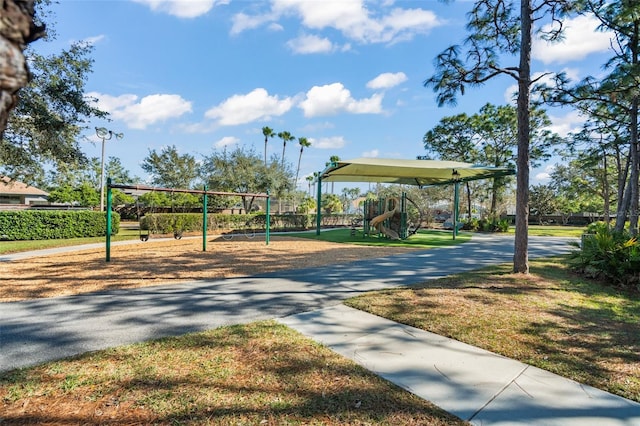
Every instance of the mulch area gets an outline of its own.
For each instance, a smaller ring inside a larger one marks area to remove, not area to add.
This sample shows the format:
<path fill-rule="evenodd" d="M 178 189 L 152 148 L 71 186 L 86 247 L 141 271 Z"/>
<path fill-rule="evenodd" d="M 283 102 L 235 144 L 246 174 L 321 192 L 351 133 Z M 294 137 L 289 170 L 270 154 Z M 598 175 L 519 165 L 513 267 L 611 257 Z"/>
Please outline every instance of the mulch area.
<path fill-rule="evenodd" d="M 111 262 L 105 262 L 105 248 L 64 253 L 3 263 L 0 279 L 0 302 L 6 302 L 78 294 L 97 291 L 143 287 L 175 282 L 236 277 L 276 271 L 329 265 L 379 257 L 405 252 L 411 248 L 361 246 L 332 243 L 308 239 L 274 236 L 268 246 L 260 237 L 250 240 L 242 237 L 227 241 L 219 237 L 207 241 L 207 252 L 202 252 L 202 239 L 198 238 L 141 242 L 136 244 L 111 247 Z"/>

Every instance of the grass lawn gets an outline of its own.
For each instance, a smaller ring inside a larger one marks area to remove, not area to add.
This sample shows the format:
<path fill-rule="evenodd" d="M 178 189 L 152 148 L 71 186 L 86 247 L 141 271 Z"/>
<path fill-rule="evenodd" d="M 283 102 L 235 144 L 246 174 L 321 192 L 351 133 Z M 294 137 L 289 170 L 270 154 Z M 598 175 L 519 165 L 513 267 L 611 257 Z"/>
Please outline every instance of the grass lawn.
<path fill-rule="evenodd" d="M 326 231 L 322 231 L 319 236 L 314 232 L 287 233 L 288 236 L 320 240 L 324 241 L 353 244 L 358 245 L 395 247 L 428 248 L 433 248 L 463 243 L 469 241 L 473 234 L 466 232 L 460 232 L 454 241 L 451 231 L 429 230 L 420 230 L 415 234 L 404 240 L 393 241 L 386 238 L 370 237 L 363 237 L 362 232 L 359 230 L 355 236 L 350 235 L 350 229 L 345 228 Z"/>
<path fill-rule="evenodd" d="M 529 225 L 529 235 L 534 236 L 542 236 L 565 237 L 579 237 L 583 234 L 587 227 L 568 226 L 554 225 Z M 508 233 L 513 234 L 515 233 L 515 227 L 510 227 Z"/>
<path fill-rule="evenodd" d="M 465 423 L 427 402 L 385 381 L 367 370 L 273 321 L 219 328 L 214 330 L 101 351 L 62 361 L 0 375 L 0 424 L 137 424 L 296 425 L 461 425 Z"/>
<path fill-rule="evenodd" d="M 541 368 L 569 378 L 640 402 L 640 294 L 623 292 L 577 276 L 565 267 L 561 258 L 530 261 L 531 274 L 527 276 L 511 273 L 512 265 L 504 265 L 427 282 L 415 287 L 374 292 L 348 300 L 347 305 L 399 322 L 455 339 Z"/>
<path fill-rule="evenodd" d="M 105 236 L 100 237 L 75 238 L 65 239 L 34 240 L 12 241 L 4 241 L 0 242 L 0 255 L 4 254 L 60 247 L 62 247 L 105 242 Z M 111 242 L 135 239 L 139 238 L 139 231 L 136 229 L 129 229 L 121 227 L 117 235 L 112 236 Z"/>

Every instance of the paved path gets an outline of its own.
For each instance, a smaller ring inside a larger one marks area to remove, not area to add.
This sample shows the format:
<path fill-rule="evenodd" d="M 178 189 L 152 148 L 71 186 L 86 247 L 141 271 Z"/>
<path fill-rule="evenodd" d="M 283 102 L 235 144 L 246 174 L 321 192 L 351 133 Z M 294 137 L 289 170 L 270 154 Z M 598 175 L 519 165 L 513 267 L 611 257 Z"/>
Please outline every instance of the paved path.
<path fill-rule="evenodd" d="M 251 322 L 255 320 L 276 318 L 333 305 L 364 291 L 411 284 L 491 264 L 510 262 L 513 251 L 513 237 L 476 235 L 471 242 L 455 246 L 423 251 L 412 251 L 405 254 L 327 267 L 291 270 L 240 278 L 173 284 L 128 290 L 122 290 L 0 304 L 0 372 L 94 350 L 166 336 L 214 328 L 225 325 Z M 567 250 L 566 239 L 530 238 L 530 257 L 559 253 Z"/>
<path fill-rule="evenodd" d="M 365 291 L 412 284 L 492 264 L 511 262 L 513 253 L 513 236 L 475 235 L 471 242 L 460 245 L 326 267 L 292 270 L 232 279 L 194 282 L 55 298 L 0 304 L 0 372 L 89 351 L 166 336 L 265 319 L 276 318 L 359 362 L 397 384 L 478 425 L 555 425 L 640 425 L 640 405 L 618 397 L 554 376 L 540 375 L 541 370 L 435 335 L 396 324 L 340 305 L 342 300 Z M 562 253 L 570 249 L 566 239 L 530 237 L 530 258 Z M 550 404 L 547 411 L 541 411 L 541 404 Z"/>

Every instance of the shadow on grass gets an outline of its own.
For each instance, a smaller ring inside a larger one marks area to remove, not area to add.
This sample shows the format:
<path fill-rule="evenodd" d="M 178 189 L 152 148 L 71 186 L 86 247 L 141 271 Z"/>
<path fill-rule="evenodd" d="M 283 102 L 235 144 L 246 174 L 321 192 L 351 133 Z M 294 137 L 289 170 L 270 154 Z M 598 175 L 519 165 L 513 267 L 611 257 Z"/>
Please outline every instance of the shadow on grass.
<path fill-rule="evenodd" d="M 531 275 L 511 274 L 511 265 L 493 266 L 479 271 L 461 274 L 427 282 L 407 288 L 374 292 L 348 300 L 345 304 L 387 318 L 448 337 L 504 355 L 572 379 L 640 402 L 640 301 L 636 293 L 622 292 L 599 283 L 575 275 L 562 264 L 562 257 L 531 262 Z"/>
<path fill-rule="evenodd" d="M 0 376 L 0 395 L 5 401 L 3 420 L 7 424 L 82 424 L 100 422 L 150 424 L 182 424 L 197 422 L 212 422 L 216 424 L 389 424 L 461 425 L 465 423 L 431 404 L 397 387 L 350 361 L 311 341 L 282 325 L 267 321 L 241 326 L 235 326 L 103 351 Z M 59 383 L 72 376 L 78 385 L 62 389 Z M 11 387 L 21 389 L 8 396 L 6 390 Z"/>

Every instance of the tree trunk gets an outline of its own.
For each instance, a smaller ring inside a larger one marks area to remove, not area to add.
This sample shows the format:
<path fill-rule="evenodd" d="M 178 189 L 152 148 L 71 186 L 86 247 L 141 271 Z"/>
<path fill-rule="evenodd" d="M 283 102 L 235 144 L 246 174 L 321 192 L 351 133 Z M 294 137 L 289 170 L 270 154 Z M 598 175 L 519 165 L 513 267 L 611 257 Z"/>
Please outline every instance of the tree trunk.
<path fill-rule="evenodd" d="M 604 215 L 604 220 L 608 228 L 610 227 L 610 193 L 608 173 L 608 167 L 607 154 L 606 149 L 603 148 L 603 170 L 602 183 L 603 187 Z"/>
<path fill-rule="evenodd" d="M 530 72 L 532 28 L 532 19 L 531 0 L 521 0 L 521 46 L 520 53 L 517 103 L 518 117 L 517 179 L 516 202 L 516 223 L 513 268 L 514 272 L 527 274 L 529 270 L 528 259 L 528 236 L 530 156 L 529 149 L 530 127 Z"/>
<path fill-rule="evenodd" d="M 36 26 L 33 21 L 34 15 L 34 0 L 0 0 L 0 14 L 2 18 L 0 22 L 0 139 L 6 127 L 10 112 L 16 106 L 18 90 L 26 85 L 29 80 L 29 73 L 23 51 L 28 43 L 36 40 L 44 35 L 44 26 Z"/>

